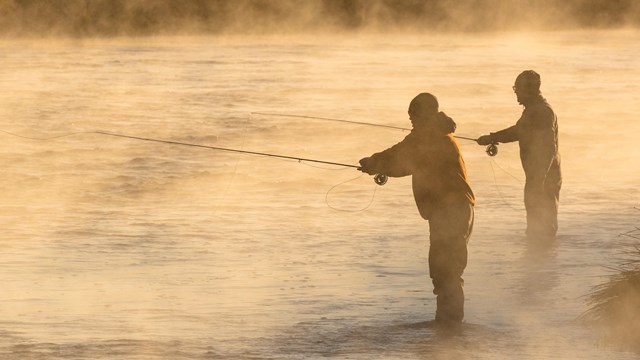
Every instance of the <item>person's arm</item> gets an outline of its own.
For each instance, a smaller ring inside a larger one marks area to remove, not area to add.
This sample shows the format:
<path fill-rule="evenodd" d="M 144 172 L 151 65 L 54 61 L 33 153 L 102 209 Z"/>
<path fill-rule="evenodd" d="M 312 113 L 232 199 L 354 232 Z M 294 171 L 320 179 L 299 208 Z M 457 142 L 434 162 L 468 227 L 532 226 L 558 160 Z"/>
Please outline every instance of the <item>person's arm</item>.
<path fill-rule="evenodd" d="M 412 134 L 409 134 L 403 141 L 383 151 L 364 158 L 360 160 L 360 170 L 370 175 L 379 174 L 383 174 L 392 177 L 400 177 L 410 175 L 412 174 L 410 143 L 412 142 Z"/>
<path fill-rule="evenodd" d="M 505 143 L 519 141 L 517 124 L 508 128 L 486 135 L 480 136 L 477 140 L 478 145 L 486 145 L 498 143 Z"/>

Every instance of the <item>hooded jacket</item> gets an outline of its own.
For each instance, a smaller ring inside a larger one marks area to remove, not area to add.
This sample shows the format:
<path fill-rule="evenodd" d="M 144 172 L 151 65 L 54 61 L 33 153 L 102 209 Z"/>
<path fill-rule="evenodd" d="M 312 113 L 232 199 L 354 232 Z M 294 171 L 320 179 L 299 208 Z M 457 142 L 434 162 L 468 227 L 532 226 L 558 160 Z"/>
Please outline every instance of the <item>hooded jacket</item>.
<path fill-rule="evenodd" d="M 467 179 L 466 168 L 457 143 L 452 134 L 455 130 L 455 124 L 452 119 L 441 111 L 434 120 L 414 127 L 412 131 L 399 143 L 381 152 L 373 154 L 363 166 L 369 171 L 393 177 L 412 175 L 412 185 L 414 198 L 420 214 L 427 221 L 436 208 L 463 203 L 475 204 L 475 198 Z"/>

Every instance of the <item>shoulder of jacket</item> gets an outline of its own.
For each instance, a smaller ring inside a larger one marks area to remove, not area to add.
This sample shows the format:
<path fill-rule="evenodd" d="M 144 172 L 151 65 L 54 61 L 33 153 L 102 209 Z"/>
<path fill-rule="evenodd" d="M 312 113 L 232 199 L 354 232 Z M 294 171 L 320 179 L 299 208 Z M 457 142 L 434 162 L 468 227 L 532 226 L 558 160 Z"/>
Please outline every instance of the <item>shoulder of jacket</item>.
<path fill-rule="evenodd" d="M 545 101 L 541 101 L 534 104 L 526 108 L 523 112 L 523 116 L 536 117 L 545 117 L 543 118 L 552 117 L 556 116 L 551 106 Z"/>
<path fill-rule="evenodd" d="M 555 114 L 552 108 L 547 102 L 543 102 L 537 107 L 536 112 L 537 116 L 544 118 L 552 119 L 555 118 Z"/>

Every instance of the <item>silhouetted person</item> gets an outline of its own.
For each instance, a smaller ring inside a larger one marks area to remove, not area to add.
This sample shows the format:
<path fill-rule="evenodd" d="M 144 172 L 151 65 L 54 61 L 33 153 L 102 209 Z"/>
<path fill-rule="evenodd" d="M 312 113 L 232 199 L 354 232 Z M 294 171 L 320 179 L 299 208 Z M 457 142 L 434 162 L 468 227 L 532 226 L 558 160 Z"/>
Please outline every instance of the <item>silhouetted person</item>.
<path fill-rule="evenodd" d="M 493 143 L 519 142 L 521 162 L 526 176 L 524 199 L 527 216 L 527 226 L 526 233 L 529 237 L 550 239 L 555 237 L 558 226 L 557 217 L 561 179 L 560 158 L 558 146 L 558 128 L 556 115 L 548 103 L 542 96 L 540 90 L 541 81 L 539 74 L 532 70 L 527 70 L 519 74 L 513 87 L 516 94 L 518 102 L 524 106 L 524 110 L 520 118 L 515 125 L 497 132 L 482 136 L 476 141 L 481 145 L 487 145 Z"/>
<path fill-rule="evenodd" d="M 421 93 L 411 101 L 408 112 L 412 125 L 412 130 L 401 142 L 383 151 L 360 160 L 361 171 L 370 174 L 383 174 L 392 177 L 412 176 L 413 193 L 420 215 L 429 222 L 430 236 L 429 261 L 429 270 L 437 297 L 436 324 L 455 325 L 462 323 L 464 315 L 464 299 L 462 274 L 467 264 L 467 243 L 473 227 L 475 197 L 467 181 L 466 168 L 457 143 L 452 134 L 455 129 L 454 121 L 442 112 L 438 112 L 438 101 L 432 94 Z"/>

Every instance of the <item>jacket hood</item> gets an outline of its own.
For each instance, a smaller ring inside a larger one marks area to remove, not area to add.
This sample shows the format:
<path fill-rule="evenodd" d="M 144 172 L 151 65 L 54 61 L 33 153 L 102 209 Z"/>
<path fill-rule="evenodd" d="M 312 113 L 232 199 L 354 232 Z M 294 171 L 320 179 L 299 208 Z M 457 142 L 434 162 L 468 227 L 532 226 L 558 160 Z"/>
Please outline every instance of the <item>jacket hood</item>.
<path fill-rule="evenodd" d="M 443 112 L 438 112 L 435 123 L 435 129 L 445 134 L 454 133 L 456 129 L 456 124 L 452 118 L 447 115 Z"/>

